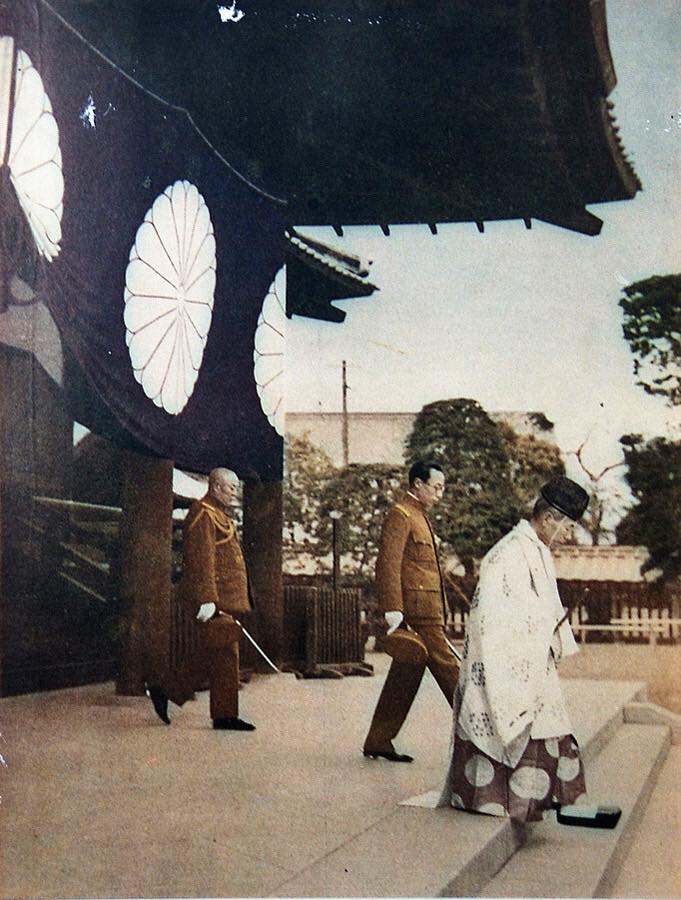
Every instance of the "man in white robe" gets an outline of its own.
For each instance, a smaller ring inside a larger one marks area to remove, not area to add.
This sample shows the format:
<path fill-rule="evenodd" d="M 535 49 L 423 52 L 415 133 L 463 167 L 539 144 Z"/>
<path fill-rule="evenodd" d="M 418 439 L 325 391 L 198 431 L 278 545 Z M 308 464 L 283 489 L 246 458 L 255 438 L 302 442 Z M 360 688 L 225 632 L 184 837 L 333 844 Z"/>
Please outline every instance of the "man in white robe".
<path fill-rule="evenodd" d="M 544 485 L 530 520 L 522 520 L 490 550 L 483 560 L 468 623 L 459 683 L 455 697 L 451 764 L 440 804 L 524 821 L 541 820 L 544 811 L 557 805 L 573 803 L 585 790 L 583 767 L 557 675 L 556 662 L 578 650 L 558 593 L 554 566 L 549 548 L 584 513 L 589 499 L 584 489 L 563 476 Z"/>

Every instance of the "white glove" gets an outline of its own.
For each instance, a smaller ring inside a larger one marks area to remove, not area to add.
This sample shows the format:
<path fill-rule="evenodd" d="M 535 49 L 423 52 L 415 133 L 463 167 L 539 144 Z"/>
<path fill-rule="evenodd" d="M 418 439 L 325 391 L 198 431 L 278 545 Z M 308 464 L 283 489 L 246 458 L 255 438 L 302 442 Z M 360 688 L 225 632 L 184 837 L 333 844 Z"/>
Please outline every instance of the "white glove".
<path fill-rule="evenodd" d="M 385 620 L 388 626 L 387 635 L 389 635 L 399 627 L 403 620 L 403 613 L 400 611 L 394 610 L 392 611 L 388 611 L 384 614 Z"/>
<path fill-rule="evenodd" d="M 216 610 L 216 604 L 213 602 L 202 603 L 199 609 L 196 617 L 198 621 L 204 623 L 211 619 Z"/>

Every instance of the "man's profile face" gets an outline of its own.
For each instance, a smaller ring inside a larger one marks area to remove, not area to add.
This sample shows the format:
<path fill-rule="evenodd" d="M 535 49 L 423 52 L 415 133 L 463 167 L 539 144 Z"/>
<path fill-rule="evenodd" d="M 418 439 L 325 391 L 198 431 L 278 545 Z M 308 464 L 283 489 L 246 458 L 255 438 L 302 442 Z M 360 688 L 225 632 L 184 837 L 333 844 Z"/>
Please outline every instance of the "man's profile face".
<path fill-rule="evenodd" d="M 538 528 L 536 529 L 541 541 L 549 547 L 569 543 L 571 542 L 574 532 L 574 523 L 571 519 L 557 511 L 550 510 L 542 517 Z"/>
<path fill-rule="evenodd" d="M 230 507 L 234 505 L 237 499 L 239 484 L 239 480 L 235 473 L 230 472 L 216 479 L 213 489 L 213 493 L 217 501 L 225 507 Z"/>
<path fill-rule="evenodd" d="M 434 505 L 440 501 L 443 495 L 445 486 L 445 478 L 443 473 L 436 469 L 430 469 L 428 481 L 424 481 L 418 478 L 414 480 L 411 491 L 423 505 L 427 509 L 431 509 Z"/>

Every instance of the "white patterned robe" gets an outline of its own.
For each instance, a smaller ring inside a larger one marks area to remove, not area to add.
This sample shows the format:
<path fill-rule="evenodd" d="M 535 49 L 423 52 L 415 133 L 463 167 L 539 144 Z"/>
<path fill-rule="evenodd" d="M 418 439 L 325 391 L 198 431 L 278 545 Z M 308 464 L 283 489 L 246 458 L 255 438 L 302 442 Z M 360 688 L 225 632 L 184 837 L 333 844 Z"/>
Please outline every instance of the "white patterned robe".
<path fill-rule="evenodd" d="M 569 735 L 572 729 L 556 670 L 556 661 L 578 650 L 558 594 L 554 565 L 549 550 L 540 540 L 528 521 L 523 520 L 492 548 L 482 561 L 479 581 L 471 608 L 454 711 L 453 743 L 458 737 L 470 742 L 492 759 L 512 769 L 517 766 L 531 739 L 550 739 Z M 451 768 L 440 803 L 449 806 L 451 795 Z"/>

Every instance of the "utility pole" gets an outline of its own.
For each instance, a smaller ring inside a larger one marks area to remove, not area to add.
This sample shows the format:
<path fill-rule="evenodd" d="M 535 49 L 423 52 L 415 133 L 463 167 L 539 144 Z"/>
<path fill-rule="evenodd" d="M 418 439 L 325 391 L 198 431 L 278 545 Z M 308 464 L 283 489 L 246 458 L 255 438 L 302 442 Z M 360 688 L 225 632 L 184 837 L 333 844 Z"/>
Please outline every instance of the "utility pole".
<path fill-rule="evenodd" d="M 349 447 L 348 424 L 347 399 L 347 393 L 348 389 L 346 373 L 346 362 L 344 359 L 342 362 L 342 438 L 343 464 L 346 468 L 349 463 Z"/>

